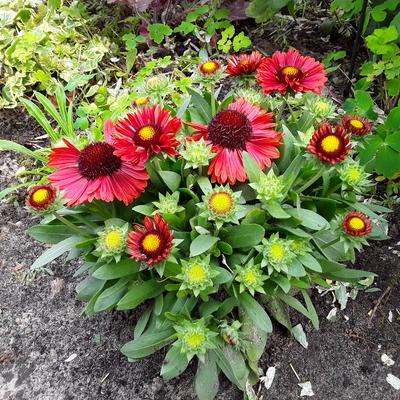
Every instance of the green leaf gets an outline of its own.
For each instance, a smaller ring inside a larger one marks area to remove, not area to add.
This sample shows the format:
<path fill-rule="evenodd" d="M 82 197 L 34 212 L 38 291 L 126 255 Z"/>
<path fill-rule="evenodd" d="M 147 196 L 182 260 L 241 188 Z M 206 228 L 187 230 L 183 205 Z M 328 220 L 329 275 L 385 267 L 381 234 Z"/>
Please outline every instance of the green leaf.
<path fill-rule="evenodd" d="M 170 171 L 159 171 L 159 174 L 169 189 L 173 192 L 177 190 L 178 189 L 181 182 L 181 177 L 178 173 Z"/>
<path fill-rule="evenodd" d="M 282 325 L 286 327 L 290 332 L 292 327 L 290 319 L 288 305 L 283 302 L 278 298 L 274 296 L 262 295 L 262 298 L 265 299 L 265 306 L 270 315 L 277 321 Z"/>
<path fill-rule="evenodd" d="M 245 384 L 248 378 L 249 371 L 246 366 L 245 361 L 241 353 L 235 350 L 232 346 L 228 346 L 224 344 L 217 347 L 214 351 L 217 356 L 217 363 L 218 365 L 229 380 L 236 385 L 239 389 L 244 390 Z"/>
<path fill-rule="evenodd" d="M 93 308 L 95 313 L 106 310 L 115 305 L 119 301 L 126 291 L 126 287 L 129 281 L 129 279 L 125 277 L 120 279 L 112 286 L 105 289 L 97 299 L 95 304 Z"/>
<path fill-rule="evenodd" d="M 259 329 L 255 323 L 244 313 L 241 316 L 241 320 L 242 324 L 241 331 L 245 337 L 248 341 L 246 345 L 246 354 L 248 358 L 251 362 L 257 363 L 261 357 L 264 351 L 268 335 L 265 331 Z"/>
<path fill-rule="evenodd" d="M 318 330 L 319 328 L 319 321 L 317 313 L 313 304 L 306 290 L 302 289 L 301 290 L 302 294 L 309 313 L 309 316 L 312 322 L 314 327 Z"/>
<path fill-rule="evenodd" d="M 235 52 L 237 52 L 242 49 L 251 46 L 252 42 L 250 38 L 243 33 L 245 32 L 241 32 L 233 38 L 233 48 Z"/>
<path fill-rule="evenodd" d="M 130 50 L 129 50 L 126 55 L 126 71 L 129 73 L 132 69 L 135 64 L 138 51 L 137 48 L 135 48 Z"/>
<path fill-rule="evenodd" d="M 190 246 L 190 256 L 193 257 L 201 254 L 207 251 L 208 250 L 220 239 L 217 237 L 206 235 L 199 235 L 199 236 L 195 238 L 192 242 Z"/>
<path fill-rule="evenodd" d="M 290 218 L 290 215 L 285 212 L 285 208 L 284 210 L 279 203 L 275 201 L 271 201 L 264 205 L 267 211 L 273 218 L 280 219 L 285 219 Z"/>
<path fill-rule="evenodd" d="M 287 304 L 311 320 L 315 328 L 315 329 L 319 329 L 319 322 L 314 319 L 310 314 L 309 310 L 304 307 L 297 299 L 291 296 L 287 296 L 282 294 L 278 294 L 278 297 Z"/>
<path fill-rule="evenodd" d="M 302 277 L 307 275 L 307 274 L 304 268 L 300 262 L 296 259 L 295 258 L 288 266 L 288 274 L 295 277 Z"/>
<path fill-rule="evenodd" d="M 390 26 L 379 29 L 375 29 L 372 34 L 365 38 L 367 45 L 367 47 L 375 53 L 380 55 L 389 54 L 395 54 L 398 50 L 398 46 L 394 43 L 389 43 L 396 40 L 397 40 L 399 34 L 395 26 Z"/>
<path fill-rule="evenodd" d="M 141 282 L 142 281 L 132 282 L 127 292 L 122 299 L 118 302 L 117 307 L 118 310 L 124 310 L 133 309 L 145 300 L 156 297 L 162 293 L 164 289 L 164 284 L 160 283 L 157 279 L 154 278 L 147 281 Z"/>
<path fill-rule="evenodd" d="M 321 266 L 318 262 L 311 254 L 307 253 L 305 254 L 300 256 L 299 255 L 297 259 L 307 268 L 317 272 L 322 272 L 322 270 Z"/>
<path fill-rule="evenodd" d="M 172 327 L 167 329 L 159 329 L 154 332 L 148 332 L 142 335 L 136 339 L 126 344 L 121 348 L 121 352 L 125 355 L 131 359 L 141 359 L 146 357 L 152 354 L 172 341 L 175 336 L 175 331 Z"/>
<path fill-rule="evenodd" d="M 56 244 L 63 240 L 67 239 L 68 237 L 72 236 L 77 233 L 70 228 L 64 225 L 37 225 L 30 228 L 25 232 L 35 239 L 44 243 L 52 244 Z"/>
<path fill-rule="evenodd" d="M 198 178 L 197 183 L 202 191 L 205 195 L 212 191 L 212 186 L 208 178 L 204 176 L 202 176 Z"/>
<path fill-rule="evenodd" d="M 262 306 L 251 296 L 246 292 L 242 292 L 244 293 L 239 294 L 238 298 L 241 307 L 244 311 L 253 321 L 260 329 L 266 332 L 272 332 L 272 324 L 270 319 L 268 315 Z"/>
<path fill-rule="evenodd" d="M 47 163 L 48 159 L 44 156 L 32 151 L 29 149 L 17 143 L 11 142 L 13 141 L 4 140 L 0 140 L 0 150 L 4 150 L 13 151 L 25 154 L 36 159 L 44 162 Z"/>
<path fill-rule="evenodd" d="M 213 400 L 218 392 L 219 385 L 219 381 L 218 377 L 219 373 L 217 366 L 215 353 L 208 351 L 204 357 L 204 362 L 198 359 L 198 363 L 197 370 L 195 380 L 195 387 L 197 396 L 199 400 Z"/>
<path fill-rule="evenodd" d="M 45 251 L 42 255 L 37 258 L 35 262 L 31 265 L 31 269 L 34 270 L 39 268 L 49 263 L 60 256 L 64 253 L 70 250 L 75 247 L 78 243 L 82 241 L 82 237 L 78 236 L 72 236 L 67 238 L 56 244 L 49 249 Z"/>
<path fill-rule="evenodd" d="M 122 277 L 133 274 L 139 271 L 140 267 L 140 264 L 132 259 L 128 258 L 121 261 L 117 263 L 107 264 L 103 265 L 94 272 L 93 276 L 99 279 L 108 280 L 114 279 Z"/>
<path fill-rule="evenodd" d="M 244 151 L 243 154 L 243 164 L 247 175 L 249 180 L 249 182 L 254 183 L 259 181 L 260 177 L 260 176 L 263 172 L 262 171 L 255 160 L 251 156 L 248 152 Z"/>
<path fill-rule="evenodd" d="M 135 326 L 134 333 L 134 338 L 137 339 L 141 336 L 146 328 L 147 325 L 151 315 L 152 315 L 153 307 L 149 306 L 146 310 L 140 317 L 137 322 Z"/>
<path fill-rule="evenodd" d="M 264 210 L 257 208 L 250 211 L 243 220 L 241 224 L 254 224 L 263 225 L 265 222 L 266 218 L 266 214 Z"/>
<path fill-rule="evenodd" d="M 378 151 L 376 155 L 376 160 L 375 167 L 377 172 L 383 175 L 388 178 L 392 177 L 398 172 L 400 172 L 400 153 L 394 150 L 388 146 L 382 146 Z"/>
<path fill-rule="evenodd" d="M 287 293 L 289 292 L 291 288 L 291 284 L 289 280 L 284 276 L 280 274 L 275 274 L 277 275 L 273 275 L 269 278 L 274 282 L 277 283 L 285 293 Z"/>
<path fill-rule="evenodd" d="M 292 216 L 300 220 L 300 224 L 310 229 L 315 230 L 319 230 L 326 229 L 330 226 L 328 221 L 324 218 L 318 214 L 310 210 L 299 208 L 294 208 L 290 209 L 288 208 L 284 211 Z"/>
<path fill-rule="evenodd" d="M 63 2 L 63 0 L 48 0 L 48 7 L 53 9 L 56 10 L 60 8 Z"/>
<path fill-rule="evenodd" d="M 241 248 L 252 247 L 260 243 L 263 238 L 265 234 L 265 230 L 262 226 L 255 224 L 244 224 L 242 225 L 232 226 L 221 230 L 220 235 L 221 239 L 229 244 L 234 248 Z"/>
<path fill-rule="evenodd" d="M 89 301 L 98 291 L 102 289 L 105 283 L 105 281 L 89 276 L 79 283 L 76 288 L 77 295 L 77 299 L 83 301 Z"/>
<path fill-rule="evenodd" d="M 172 379 L 176 377 L 182 373 L 187 367 L 189 362 L 186 353 L 181 353 L 181 348 L 178 346 L 172 346 L 167 353 L 165 358 L 163 362 L 160 374 L 163 378 L 167 380 Z"/>
<path fill-rule="evenodd" d="M 192 101 L 193 104 L 203 118 L 207 125 L 210 122 L 213 117 L 211 108 L 210 104 L 206 101 L 202 95 L 196 91 L 188 87 L 187 90 L 190 95 L 191 95 Z"/>
<path fill-rule="evenodd" d="M 150 24 L 147 26 L 150 38 L 159 44 L 164 40 L 165 36 L 170 36 L 173 32 L 173 30 L 167 25 L 161 24 L 157 23 L 159 24 Z"/>
<path fill-rule="evenodd" d="M 357 104 L 360 109 L 364 111 L 368 111 L 371 107 L 372 108 L 374 103 L 370 94 L 364 91 L 356 90 L 354 94 Z"/>
<path fill-rule="evenodd" d="M 386 137 L 385 142 L 393 149 L 398 152 L 400 152 L 400 131 L 391 134 Z M 400 130 L 400 125 L 399 128 Z M 400 170 L 400 167 L 399 168 Z"/>

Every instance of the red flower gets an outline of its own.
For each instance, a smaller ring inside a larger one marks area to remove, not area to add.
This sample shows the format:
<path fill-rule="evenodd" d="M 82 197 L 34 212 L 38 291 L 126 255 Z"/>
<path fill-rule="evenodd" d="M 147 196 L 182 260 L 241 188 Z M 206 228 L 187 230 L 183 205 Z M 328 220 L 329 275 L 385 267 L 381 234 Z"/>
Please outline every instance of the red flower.
<path fill-rule="evenodd" d="M 171 156 L 179 154 L 174 148 L 181 144 L 175 138 L 175 134 L 181 127 L 181 120 L 176 117 L 171 118 L 170 112 L 158 106 L 150 106 L 138 110 L 134 113 L 130 113 L 122 120 L 117 123 L 116 130 L 113 135 L 114 143 L 116 150 L 114 154 L 121 157 L 124 160 L 133 160 L 139 157 L 141 161 L 145 161 L 149 159 L 152 153 L 158 153 L 163 152 Z"/>
<path fill-rule="evenodd" d="M 153 263 L 157 263 L 164 259 L 168 259 L 168 255 L 172 246 L 173 236 L 169 230 L 169 225 L 162 217 L 155 213 L 153 221 L 150 217 L 146 216 L 143 222 L 145 229 L 137 225 L 133 227 L 133 230 L 129 232 L 127 246 L 131 250 L 130 257 L 138 261 L 146 261 L 150 267 Z"/>
<path fill-rule="evenodd" d="M 342 226 L 346 233 L 352 236 L 363 236 L 367 235 L 371 232 L 372 228 L 371 221 L 366 215 L 358 211 L 354 211 L 346 215 L 342 223 Z"/>
<path fill-rule="evenodd" d="M 343 161 L 351 148 L 350 137 L 342 126 L 337 126 L 333 133 L 332 126 L 324 124 L 320 127 L 313 135 L 307 148 L 310 152 L 317 155 L 320 160 L 333 164 Z"/>
<path fill-rule="evenodd" d="M 325 88 L 324 84 L 327 80 L 323 64 L 308 56 L 304 58 L 298 50 L 289 49 L 288 53 L 279 52 L 275 52 L 271 58 L 265 58 L 258 69 L 257 80 L 262 87 L 265 95 L 275 92 L 279 92 L 285 95 L 288 89 L 297 92 L 306 92 L 311 91 L 317 94 L 321 94 L 321 88 Z"/>
<path fill-rule="evenodd" d="M 31 191 L 30 191 L 26 200 L 26 204 L 32 209 L 37 210 L 45 210 L 52 204 L 53 204 L 56 199 L 57 195 L 57 191 L 55 187 L 49 184 L 36 185 Z"/>
<path fill-rule="evenodd" d="M 283 134 L 271 129 L 277 125 L 272 122 L 273 113 L 267 113 L 259 107 L 248 102 L 243 97 L 229 105 L 229 109 L 218 112 L 206 127 L 195 123 L 186 123 L 197 130 L 192 140 L 204 138 L 205 142 L 212 145 L 212 151 L 218 154 L 213 158 L 207 174 L 212 174 L 212 182 L 223 184 L 228 180 L 231 185 L 237 181 L 244 182 L 247 178 L 242 159 L 243 151 L 247 151 L 262 169 L 271 166 L 271 159 L 279 158 L 280 154 L 277 147 Z"/>
<path fill-rule="evenodd" d="M 55 183 L 55 185 L 66 192 L 66 196 L 69 200 L 68 205 L 72 205 L 90 202 L 94 199 L 99 199 L 108 202 L 118 199 L 128 205 L 144 191 L 149 177 L 143 163 L 138 161 L 132 162 L 125 161 L 113 154 L 115 150 L 111 136 L 115 126 L 110 119 L 105 122 L 105 141 L 90 144 L 80 151 L 68 141 L 64 139 L 66 147 L 54 148 L 49 156 L 49 166 L 56 168 L 58 170 L 49 176 L 49 180 Z"/>
<path fill-rule="evenodd" d="M 221 65 L 218 61 L 212 60 L 206 62 L 201 64 L 199 67 L 199 71 L 200 71 L 202 75 L 213 75 L 219 71 L 221 67 Z"/>
<path fill-rule="evenodd" d="M 250 74 L 256 71 L 264 59 L 259 51 L 254 51 L 250 54 L 244 54 L 239 56 L 232 56 L 228 59 L 226 73 L 231 76 L 246 74 Z"/>
<path fill-rule="evenodd" d="M 351 116 L 346 114 L 343 118 L 342 124 L 345 129 L 350 132 L 356 135 L 361 136 L 362 136 L 370 132 L 372 128 L 372 124 L 365 118 L 361 118 L 361 117 L 357 115 Z"/>

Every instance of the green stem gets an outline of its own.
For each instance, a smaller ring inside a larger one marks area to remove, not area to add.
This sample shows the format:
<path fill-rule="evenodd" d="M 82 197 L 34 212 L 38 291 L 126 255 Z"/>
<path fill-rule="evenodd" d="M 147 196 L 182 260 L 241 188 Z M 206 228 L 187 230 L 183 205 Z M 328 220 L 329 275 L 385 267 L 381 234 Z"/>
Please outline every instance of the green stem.
<path fill-rule="evenodd" d="M 317 174 L 305 183 L 305 184 L 295 191 L 297 193 L 301 193 L 317 181 L 322 175 L 324 171 L 322 168 Z"/>
<path fill-rule="evenodd" d="M 252 248 L 249 253 L 245 260 L 241 263 L 244 265 L 251 259 L 255 251 L 255 250 L 256 249 Z"/>
<path fill-rule="evenodd" d="M 211 98 L 211 104 L 212 116 L 215 116 L 216 112 L 216 104 L 215 93 L 215 89 L 214 85 L 212 85 L 210 86 Z"/>
<path fill-rule="evenodd" d="M 327 243 L 320 247 L 323 249 L 324 249 L 331 246 L 340 241 L 340 239 L 342 238 L 338 237 L 336 238 L 331 241 Z"/>
<path fill-rule="evenodd" d="M 88 237 L 92 237 L 88 232 L 80 228 L 73 223 L 68 220 L 62 216 L 60 215 L 55 211 L 53 211 L 53 215 L 61 222 L 65 225 L 69 227 L 81 235 Z"/>

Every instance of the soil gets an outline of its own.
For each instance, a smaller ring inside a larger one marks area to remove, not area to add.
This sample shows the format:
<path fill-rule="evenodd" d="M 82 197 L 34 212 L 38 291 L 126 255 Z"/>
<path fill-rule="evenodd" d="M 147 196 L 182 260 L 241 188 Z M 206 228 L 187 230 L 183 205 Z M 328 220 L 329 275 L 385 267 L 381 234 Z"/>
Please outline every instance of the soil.
<path fill-rule="evenodd" d="M 165 349 L 140 362 L 129 363 L 118 349 L 132 338 L 135 323 L 143 308 L 130 312 L 111 311 L 88 317 L 79 316 L 85 304 L 75 299 L 75 288 L 82 277 L 72 277 L 80 262 L 65 265 L 60 259 L 50 264 L 53 274 L 40 273 L 31 281 L 24 280 L 30 264 L 47 248 L 25 234 L 26 229 L 36 223 L 23 208 L 24 193 L 21 189 L 13 204 L 0 202 L 0 400 L 196 400 L 193 383 L 196 366 L 193 361 L 181 376 L 167 382 L 158 376 L 165 353 Z M 391 387 L 385 380 L 388 373 L 400 377 L 400 300 L 399 292 L 400 271 L 400 207 L 391 217 L 390 240 L 373 243 L 358 255 L 354 267 L 378 273 L 375 285 L 382 291 L 370 293 L 360 292 L 355 301 L 350 300 L 346 309 L 338 313 L 337 322 L 329 322 L 326 317 L 332 307 L 330 295 L 322 297 L 314 290 L 312 297 L 321 321 L 321 329 L 315 332 L 309 321 L 293 312 L 293 321 L 303 324 L 309 345 L 306 350 L 277 324 L 269 338 L 266 349 L 259 366 L 265 371 L 272 366 L 276 367 L 276 376 L 271 388 L 266 390 L 262 384 L 259 391 L 264 400 L 287 400 L 298 399 L 301 391 L 293 368 L 302 382 L 311 381 L 315 394 L 312 398 L 316 400 L 400 400 L 400 392 Z M 33 138 L 45 134 L 26 112 L 19 110 L 0 111 L 0 139 L 13 140 L 32 149 L 44 142 Z M 291 45 L 316 57 L 349 47 L 342 43 L 335 47 L 323 40 L 317 40 L 319 27 L 314 24 L 306 33 L 291 32 Z M 0 191 L 15 181 L 14 176 L 22 160 L 19 155 L 7 152 L 0 152 Z M 239 400 L 244 396 L 222 376 L 217 400 Z M 270 41 L 270 33 L 266 32 L 255 42 L 255 46 L 268 54 L 277 47 Z M 339 71 L 331 89 L 338 94 L 343 88 L 343 79 Z M 381 353 L 387 353 L 396 363 L 392 366 L 385 366 L 381 360 Z M 375 314 L 371 320 L 369 313 L 378 304 Z M 379 300 L 388 287 L 390 291 L 383 299 Z M 389 321 L 390 311 L 394 318 Z"/>

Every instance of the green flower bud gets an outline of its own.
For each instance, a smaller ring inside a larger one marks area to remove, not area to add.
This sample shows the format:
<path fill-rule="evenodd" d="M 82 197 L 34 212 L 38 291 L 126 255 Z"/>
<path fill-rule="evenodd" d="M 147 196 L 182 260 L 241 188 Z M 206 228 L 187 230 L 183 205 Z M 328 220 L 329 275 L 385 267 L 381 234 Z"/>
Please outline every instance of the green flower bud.
<path fill-rule="evenodd" d="M 182 266 L 182 270 L 180 274 L 175 277 L 181 280 L 182 282 L 180 290 L 191 290 L 196 297 L 203 291 L 209 288 L 213 287 L 214 283 L 213 284 L 212 278 L 216 277 L 219 273 L 210 264 L 210 255 L 204 257 L 198 257 L 190 258 L 188 261 L 184 260 L 181 261 Z"/>
<path fill-rule="evenodd" d="M 251 183 L 250 186 L 256 191 L 257 197 L 261 202 L 266 203 L 273 201 L 281 201 L 285 191 L 285 186 L 283 182 L 283 177 L 277 177 L 271 168 L 267 175 L 261 173 L 259 180 L 255 183 Z"/>
<path fill-rule="evenodd" d="M 202 360 L 204 359 L 204 355 L 208 349 L 212 349 L 216 346 L 211 342 L 212 338 L 218 335 L 217 333 L 212 331 L 206 327 L 206 319 L 202 319 L 198 320 L 192 321 L 185 320 L 178 325 L 173 326 L 176 331 L 178 340 L 172 345 L 181 347 L 181 353 L 186 353 L 188 361 L 196 355 Z"/>
<path fill-rule="evenodd" d="M 359 162 L 348 157 L 345 161 L 338 166 L 337 170 L 339 174 L 340 178 L 345 186 L 345 188 L 348 187 L 358 191 L 365 191 L 365 189 L 372 185 L 368 178 L 369 178 L 370 174 L 366 173 L 364 167 L 359 164 Z"/>
<path fill-rule="evenodd" d="M 202 166 L 208 166 L 211 159 L 215 157 L 216 153 L 211 153 L 212 145 L 206 144 L 203 138 L 198 141 L 187 141 L 185 146 L 185 150 L 181 150 L 180 154 L 186 162 L 185 164 L 185 168 L 198 168 Z"/>
<path fill-rule="evenodd" d="M 303 109 L 311 113 L 314 117 L 316 121 L 321 122 L 322 120 L 335 118 L 337 115 L 335 106 L 332 101 L 326 98 L 313 94 L 309 94 L 305 96 L 305 104 Z"/>
<path fill-rule="evenodd" d="M 260 105 L 266 102 L 267 97 L 259 90 L 257 90 L 253 88 L 239 88 L 236 93 L 235 96 L 236 99 L 243 98 L 247 101 L 253 104 Z"/>
<path fill-rule="evenodd" d="M 235 279 L 236 281 L 240 282 L 240 292 L 243 292 L 246 288 L 254 297 L 255 291 L 265 293 L 264 288 L 263 290 L 264 281 L 268 279 L 268 276 L 264 275 L 260 265 L 254 265 L 254 261 L 252 258 L 244 267 L 236 266 L 237 275 Z"/>
<path fill-rule="evenodd" d="M 156 206 L 157 210 L 153 212 L 153 214 L 157 213 L 161 215 L 168 214 L 175 214 L 184 210 L 184 207 L 178 205 L 179 199 L 179 192 L 175 192 L 172 194 L 166 193 L 166 197 L 160 193 L 159 194 L 159 202 L 153 202 L 154 206 Z"/>
<path fill-rule="evenodd" d="M 129 223 L 119 226 L 114 225 L 108 226 L 102 231 L 98 233 L 99 239 L 98 237 L 96 251 L 100 254 L 100 258 L 114 258 L 118 262 L 120 259 L 122 254 L 125 252 L 127 243 L 126 243 L 128 235 L 129 228 Z"/>

